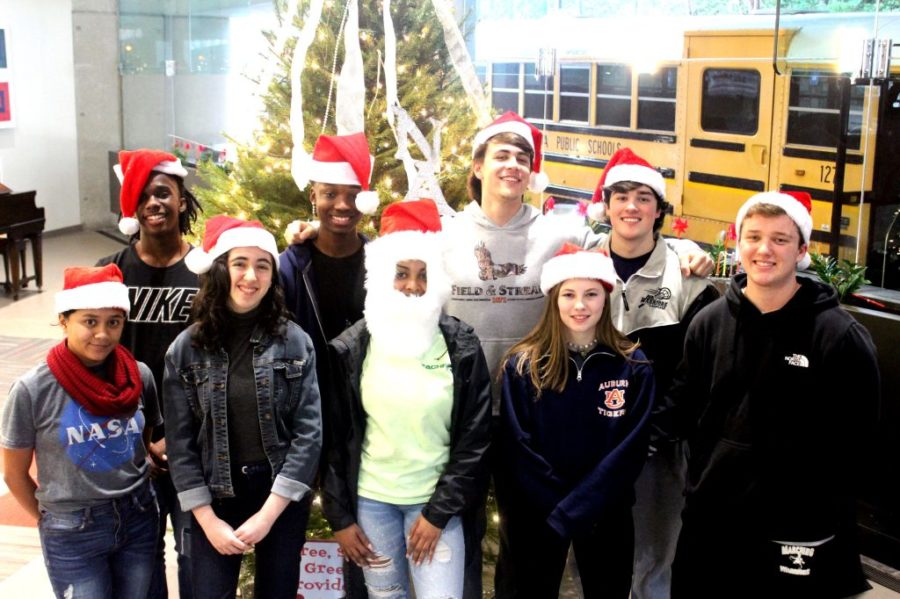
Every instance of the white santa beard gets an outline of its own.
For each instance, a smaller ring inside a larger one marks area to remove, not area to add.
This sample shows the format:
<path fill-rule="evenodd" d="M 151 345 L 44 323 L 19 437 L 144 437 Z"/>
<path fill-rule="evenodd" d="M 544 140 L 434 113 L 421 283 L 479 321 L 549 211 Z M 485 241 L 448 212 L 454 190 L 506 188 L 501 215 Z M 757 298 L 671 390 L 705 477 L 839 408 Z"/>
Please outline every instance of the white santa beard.
<path fill-rule="evenodd" d="M 430 348 L 437 330 L 443 302 L 433 295 L 427 293 L 421 296 L 406 296 L 401 292 L 392 288 L 387 290 L 375 292 L 369 290 L 366 297 L 364 313 L 367 327 L 379 352 L 402 357 L 419 357 Z"/>

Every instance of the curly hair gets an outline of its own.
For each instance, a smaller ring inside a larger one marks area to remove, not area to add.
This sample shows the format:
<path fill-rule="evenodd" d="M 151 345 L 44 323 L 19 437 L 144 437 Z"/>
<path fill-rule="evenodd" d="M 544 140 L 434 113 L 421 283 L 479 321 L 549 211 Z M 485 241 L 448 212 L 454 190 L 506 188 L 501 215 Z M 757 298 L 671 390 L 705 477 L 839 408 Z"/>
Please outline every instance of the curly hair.
<path fill-rule="evenodd" d="M 227 264 L 229 252 L 214 260 L 210 270 L 201 277 L 201 287 L 193 302 L 192 309 L 192 319 L 198 325 L 193 337 L 193 343 L 209 351 L 213 351 L 223 347 L 225 339 L 228 334 L 231 317 L 227 304 L 232 284 Z M 285 322 L 289 317 L 280 280 L 273 257 L 272 262 L 272 282 L 270 288 L 261 301 L 257 324 L 265 334 L 272 336 L 283 335 Z"/>
<path fill-rule="evenodd" d="M 558 305 L 558 300 L 563 281 L 550 290 L 538 323 L 525 337 L 514 345 L 505 355 L 502 361 L 501 373 L 508 362 L 513 362 L 517 375 L 529 377 L 539 399 L 543 390 L 548 389 L 557 392 L 562 392 L 568 380 L 568 351 Z M 633 342 L 614 327 L 612 322 L 610 294 L 604 290 L 605 300 L 603 309 L 595 330 L 597 340 L 618 355 L 628 360 L 639 346 L 640 342 Z"/>

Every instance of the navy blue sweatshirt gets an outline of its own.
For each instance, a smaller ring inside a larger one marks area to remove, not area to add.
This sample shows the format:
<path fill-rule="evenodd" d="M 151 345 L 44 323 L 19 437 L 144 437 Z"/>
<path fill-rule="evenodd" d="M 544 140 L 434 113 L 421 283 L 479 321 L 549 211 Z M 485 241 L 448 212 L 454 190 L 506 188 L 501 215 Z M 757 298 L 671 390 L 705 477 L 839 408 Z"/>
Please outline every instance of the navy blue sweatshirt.
<path fill-rule="evenodd" d="M 545 389 L 538 400 L 527 369 L 521 376 L 516 373 L 516 356 L 509 360 L 503 370 L 499 445 L 501 473 L 498 477 L 498 491 L 514 496 L 519 507 L 541 517 L 564 538 L 571 538 L 576 532 L 597 524 L 610 514 L 618 514 L 634 502 L 634 483 L 642 468 L 647 453 L 649 429 L 647 425 L 655 396 L 654 377 L 643 353 L 638 349 L 628 361 L 602 345 L 587 356 L 580 368 L 570 355 L 568 381 L 562 393 Z"/>

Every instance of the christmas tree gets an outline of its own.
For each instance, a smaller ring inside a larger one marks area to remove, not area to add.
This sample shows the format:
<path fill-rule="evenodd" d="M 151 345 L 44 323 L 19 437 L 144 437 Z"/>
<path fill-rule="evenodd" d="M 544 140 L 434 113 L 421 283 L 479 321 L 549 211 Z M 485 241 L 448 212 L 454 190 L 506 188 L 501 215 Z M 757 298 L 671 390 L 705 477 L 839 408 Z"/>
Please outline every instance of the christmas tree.
<path fill-rule="evenodd" d="M 289 122 L 291 98 L 291 65 L 296 37 L 279 49 L 276 32 L 265 32 L 274 74 L 263 97 L 264 113 L 252 144 L 237 144 L 236 159 L 223 167 L 206 160 L 199 166 L 204 185 L 195 190 L 207 217 L 222 213 L 258 219 L 279 238 L 287 222 L 311 217 L 308 189 L 300 190 L 291 177 L 292 140 Z M 432 118 L 442 121 L 441 169 L 437 179 L 447 201 L 456 209 L 466 200 L 465 184 L 471 153 L 471 142 L 477 127 L 476 119 L 469 107 L 463 87 L 451 63 L 441 27 L 431 3 L 414 0 L 392 0 L 391 11 L 396 32 L 398 92 L 400 103 L 427 137 L 432 137 Z M 409 185 L 402 163 L 394 155 L 398 145 L 385 117 L 386 106 L 384 76 L 384 28 L 380 3 L 362 2 L 359 8 L 359 42 L 363 57 L 366 94 L 365 128 L 375 160 L 372 187 L 379 193 L 381 208 L 404 197 Z M 334 114 L 337 78 L 343 61 L 342 23 L 345 18 L 345 3 L 326 1 L 315 39 L 308 51 L 302 81 L 306 152 L 310 152 L 319 133 L 336 134 Z M 292 25 L 299 33 L 309 1 L 303 0 Z M 278 0 L 275 7 L 283 24 L 289 12 L 287 0 Z M 410 143 L 410 153 L 417 159 L 416 146 Z M 372 232 L 373 222 L 364 223 Z"/>

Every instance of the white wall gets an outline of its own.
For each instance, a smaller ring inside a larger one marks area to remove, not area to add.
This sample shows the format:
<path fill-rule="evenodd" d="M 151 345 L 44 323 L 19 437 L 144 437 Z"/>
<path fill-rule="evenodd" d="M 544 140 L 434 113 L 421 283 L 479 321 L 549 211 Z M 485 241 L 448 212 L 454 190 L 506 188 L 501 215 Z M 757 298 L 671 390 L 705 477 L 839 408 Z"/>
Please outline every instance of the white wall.
<path fill-rule="evenodd" d="M 13 78 L 10 94 L 15 128 L 0 130 L 0 168 L 3 174 L 2 182 L 16 191 L 37 190 L 37 204 L 46 208 L 46 231 L 80 224 L 77 142 L 75 112 L 71 0 L 0 0 L 0 25 L 7 30 L 7 55 Z"/>

